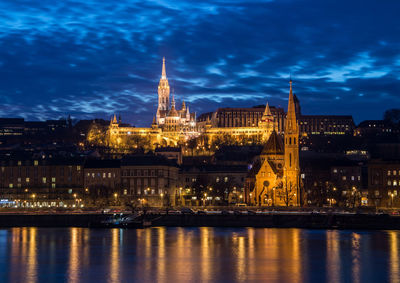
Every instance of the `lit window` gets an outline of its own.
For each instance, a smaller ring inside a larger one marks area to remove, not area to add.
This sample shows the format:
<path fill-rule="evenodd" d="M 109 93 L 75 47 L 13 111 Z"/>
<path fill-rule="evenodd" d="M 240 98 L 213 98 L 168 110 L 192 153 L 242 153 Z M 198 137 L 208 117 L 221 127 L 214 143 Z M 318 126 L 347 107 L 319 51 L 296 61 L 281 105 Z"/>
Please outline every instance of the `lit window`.
<path fill-rule="evenodd" d="M 337 169 L 335 167 L 333 170 L 333 173 L 337 173 Z"/>
<path fill-rule="evenodd" d="M 390 176 L 391 175 L 391 171 L 389 170 L 388 169 L 387 175 Z"/>
<path fill-rule="evenodd" d="M 127 195 L 127 189 L 124 189 L 123 194 L 126 195 Z"/>
<path fill-rule="evenodd" d="M 21 182 L 21 178 L 16 179 L 19 181 L 17 182 Z"/>
<path fill-rule="evenodd" d="M 217 184 L 219 182 L 220 178 L 218 176 L 216 179 Z"/>
<path fill-rule="evenodd" d="M 389 179 L 387 183 L 389 187 L 390 185 L 391 187 L 391 181 Z"/>
<path fill-rule="evenodd" d="M 224 180 L 224 182 L 228 182 L 228 177 L 225 177 Z"/>
<path fill-rule="evenodd" d="M 34 166 L 37 166 L 38 164 L 38 160 L 34 160 Z"/>
<path fill-rule="evenodd" d="M 52 183 L 52 188 L 56 188 L 56 184 L 54 183 Z"/>
<path fill-rule="evenodd" d="M 77 170 L 80 171 L 81 170 L 81 166 L 77 166 Z"/>
<path fill-rule="evenodd" d="M 397 186 L 397 181 L 395 179 L 393 182 L 393 186 Z"/>
<path fill-rule="evenodd" d="M 397 173 L 397 171 L 395 170 L 393 170 L 393 175 L 396 175 Z"/>
<path fill-rule="evenodd" d="M 13 188 L 13 184 L 11 182 L 9 185 L 9 188 Z"/>
<path fill-rule="evenodd" d="M 56 178 L 54 177 L 52 177 L 52 182 L 56 182 Z"/>
<path fill-rule="evenodd" d="M 42 180 L 43 183 L 46 183 L 46 177 L 43 177 Z"/>
<path fill-rule="evenodd" d="M 29 183 L 30 182 L 30 178 L 26 178 L 26 183 Z"/>
<path fill-rule="evenodd" d="M 347 179 L 346 176 L 342 176 L 342 180 L 345 181 Z"/>
<path fill-rule="evenodd" d="M 351 180 L 354 181 L 355 180 L 354 176 L 351 176 Z"/>
<path fill-rule="evenodd" d="M 111 173 L 108 173 L 108 178 L 111 178 Z"/>

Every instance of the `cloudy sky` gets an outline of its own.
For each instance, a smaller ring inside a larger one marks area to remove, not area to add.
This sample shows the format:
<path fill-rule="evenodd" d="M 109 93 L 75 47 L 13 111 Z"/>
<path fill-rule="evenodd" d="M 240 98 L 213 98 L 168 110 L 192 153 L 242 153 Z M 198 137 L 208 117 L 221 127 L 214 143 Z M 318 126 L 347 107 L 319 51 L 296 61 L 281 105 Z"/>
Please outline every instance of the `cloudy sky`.
<path fill-rule="evenodd" d="M 400 107 L 400 0 L 323 1 L 289 0 L 262 1 L 252 0 L 186 1 L 159 0 L 149 1 L 43 0 L 39 1 L 3 0 L 0 4 L 0 117 L 21 117 L 34 120 L 52 119 L 71 115 L 74 119 L 91 118 L 108 118 L 114 113 L 122 114 L 123 121 L 139 126 L 149 126 L 157 106 L 157 86 L 161 73 L 162 56 L 166 57 L 168 78 L 178 103 L 185 99 L 191 110 L 198 114 L 214 110 L 219 107 L 245 107 L 267 103 L 286 108 L 289 74 L 292 74 L 294 91 L 299 98 L 303 114 L 352 114 L 357 123 L 366 119 L 380 119 L 387 108 Z"/>

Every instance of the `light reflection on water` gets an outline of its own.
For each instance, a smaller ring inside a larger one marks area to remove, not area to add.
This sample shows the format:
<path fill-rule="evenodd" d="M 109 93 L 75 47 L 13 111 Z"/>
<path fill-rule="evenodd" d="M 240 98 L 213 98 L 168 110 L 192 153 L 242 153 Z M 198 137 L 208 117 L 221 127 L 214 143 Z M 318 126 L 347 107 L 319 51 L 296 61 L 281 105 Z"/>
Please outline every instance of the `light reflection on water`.
<path fill-rule="evenodd" d="M 86 282 L 217 282 L 351 282 L 387 282 L 400 283 L 400 231 L 353 231 L 282 229 L 227 228 L 173 228 L 157 227 L 141 230 L 65 228 L 14 228 L 0 230 L 0 282 L 69 282 L 73 283 Z"/>

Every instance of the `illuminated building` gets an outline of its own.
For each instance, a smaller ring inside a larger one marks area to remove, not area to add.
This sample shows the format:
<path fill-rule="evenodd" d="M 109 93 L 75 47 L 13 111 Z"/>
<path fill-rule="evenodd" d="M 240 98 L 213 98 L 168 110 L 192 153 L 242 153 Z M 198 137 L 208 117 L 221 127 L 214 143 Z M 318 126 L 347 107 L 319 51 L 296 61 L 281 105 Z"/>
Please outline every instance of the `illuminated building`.
<path fill-rule="evenodd" d="M 290 80 L 290 87 L 288 109 L 285 121 L 285 132 L 283 142 L 281 137 L 274 128 L 266 143 L 258 160 L 253 166 L 257 166 L 257 168 L 253 169 L 255 178 L 254 187 L 250 189 L 251 193 L 246 193 L 249 197 L 251 204 L 262 206 L 266 206 L 270 205 L 277 206 L 296 206 L 300 205 L 299 176 L 300 176 L 299 159 L 299 127 L 296 115 L 294 98 L 292 91 L 292 83 Z"/>
<path fill-rule="evenodd" d="M 196 118 L 195 113 L 190 113 L 189 108 L 183 100 L 181 109 L 176 109 L 175 100 L 173 96 L 170 104 L 170 88 L 166 74 L 165 61 L 163 57 L 162 73 L 158 88 L 158 106 L 156 115 L 150 128 L 143 128 L 129 127 L 122 125 L 120 120 L 118 121 L 115 115 L 110 122 L 108 133 L 109 146 L 114 147 L 121 147 L 130 143 L 129 140 L 141 138 L 141 144 L 146 144 L 150 149 L 160 146 L 175 146 L 179 143 L 183 143 L 189 139 L 198 136 L 196 129 Z"/>
<path fill-rule="evenodd" d="M 352 116 L 348 115 L 301 115 L 298 120 L 299 120 L 300 133 L 302 136 L 313 135 L 352 135 L 355 129 L 355 125 Z"/>
<path fill-rule="evenodd" d="M 223 128 L 245 127 L 249 128 L 253 127 L 257 128 L 266 110 L 266 106 L 256 106 L 249 108 L 219 108 L 214 112 L 205 113 L 199 116 L 197 120 L 197 124 L 201 127 L 205 126 L 209 119 L 212 127 Z M 277 128 L 276 129 L 279 133 L 283 132 L 284 125 L 285 113 L 283 109 L 270 106 L 268 108 L 277 124 Z"/>

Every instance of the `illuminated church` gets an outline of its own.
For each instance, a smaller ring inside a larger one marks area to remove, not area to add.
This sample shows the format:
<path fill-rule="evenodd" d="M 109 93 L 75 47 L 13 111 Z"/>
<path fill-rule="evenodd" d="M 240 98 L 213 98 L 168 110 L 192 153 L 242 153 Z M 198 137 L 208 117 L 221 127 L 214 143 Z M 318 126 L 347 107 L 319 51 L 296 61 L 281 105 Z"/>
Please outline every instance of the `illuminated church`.
<path fill-rule="evenodd" d="M 196 114 L 189 111 L 189 106 L 183 101 L 180 109 L 177 109 L 174 95 L 170 100 L 170 88 L 166 72 L 165 58 L 163 58 L 161 76 L 158 87 L 158 102 L 156 114 L 150 127 L 133 127 L 122 124 L 120 118 L 118 121 L 115 115 L 111 120 L 107 133 L 107 144 L 112 147 L 117 148 L 128 148 L 133 145 L 138 147 L 144 144 L 148 144 L 147 148 L 152 149 L 158 146 L 176 146 L 184 144 L 189 140 L 203 135 L 209 146 L 225 141 L 229 139 L 243 145 L 247 143 L 264 143 L 270 136 L 274 128 L 280 128 L 278 121 L 277 116 L 272 114 L 269 105 L 267 104 L 263 113 L 258 122 L 250 125 L 242 126 L 221 127 L 215 123 L 215 116 L 200 122 L 196 122 Z"/>
<path fill-rule="evenodd" d="M 158 105 L 156 117 L 156 121 L 158 126 L 170 131 L 178 131 L 184 128 L 191 127 L 195 127 L 196 118 L 195 113 L 190 113 L 189 109 L 183 100 L 181 110 L 176 109 L 176 106 L 174 96 L 173 96 L 170 104 L 170 88 L 166 74 L 165 59 L 163 57 L 162 74 L 158 87 Z"/>
<path fill-rule="evenodd" d="M 299 147 L 299 127 L 296 115 L 295 106 L 292 90 L 292 83 L 290 80 L 290 88 L 288 105 L 288 109 L 285 121 L 285 126 L 283 140 L 281 135 L 278 134 L 274 128 L 271 134 L 266 142 L 258 160 L 253 165 L 252 172 L 254 177 L 254 182 L 249 190 L 250 203 L 259 206 L 296 206 L 300 205 L 300 192 L 299 188 L 300 184 Z"/>

